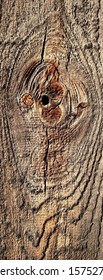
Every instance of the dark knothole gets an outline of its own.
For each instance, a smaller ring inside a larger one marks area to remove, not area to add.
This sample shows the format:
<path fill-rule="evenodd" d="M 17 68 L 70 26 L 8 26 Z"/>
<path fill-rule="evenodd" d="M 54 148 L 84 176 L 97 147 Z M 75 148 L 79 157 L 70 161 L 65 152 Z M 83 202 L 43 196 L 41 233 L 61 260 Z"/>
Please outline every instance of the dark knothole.
<path fill-rule="evenodd" d="M 42 98 L 42 103 L 43 105 L 47 105 L 49 103 L 49 99 L 47 95 L 43 95 Z"/>

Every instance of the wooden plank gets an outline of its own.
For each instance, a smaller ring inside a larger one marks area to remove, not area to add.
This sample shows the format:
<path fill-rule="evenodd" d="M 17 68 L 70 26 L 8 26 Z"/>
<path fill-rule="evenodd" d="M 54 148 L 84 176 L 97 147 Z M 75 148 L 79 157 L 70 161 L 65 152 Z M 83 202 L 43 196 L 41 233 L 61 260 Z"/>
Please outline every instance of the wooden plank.
<path fill-rule="evenodd" d="M 33 259 L 37 260 L 46 259 L 103 259 L 103 163 L 102 150 L 103 140 L 102 117 L 102 54 L 103 24 L 102 18 L 103 8 L 100 0 L 86 1 L 76 1 L 30 0 L 23 1 L 17 0 L 2 0 L 1 5 L 1 68 L 2 76 L 1 103 L 2 123 L 1 139 L 2 169 L 1 202 L 0 259 Z"/>

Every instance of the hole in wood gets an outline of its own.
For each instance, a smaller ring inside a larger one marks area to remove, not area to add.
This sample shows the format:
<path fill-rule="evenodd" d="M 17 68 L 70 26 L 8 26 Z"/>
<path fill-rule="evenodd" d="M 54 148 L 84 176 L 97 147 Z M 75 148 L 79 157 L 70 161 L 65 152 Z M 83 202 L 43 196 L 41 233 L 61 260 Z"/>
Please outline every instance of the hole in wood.
<path fill-rule="evenodd" d="M 43 95 L 42 98 L 42 103 L 44 106 L 48 104 L 49 103 L 49 99 L 47 95 Z"/>

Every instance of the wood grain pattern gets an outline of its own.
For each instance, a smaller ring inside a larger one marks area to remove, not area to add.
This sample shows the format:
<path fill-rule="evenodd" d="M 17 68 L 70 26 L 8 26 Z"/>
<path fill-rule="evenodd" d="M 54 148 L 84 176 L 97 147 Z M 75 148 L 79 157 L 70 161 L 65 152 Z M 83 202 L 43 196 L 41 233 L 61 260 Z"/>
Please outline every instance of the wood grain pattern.
<path fill-rule="evenodd" d="M 1 207 L 0 236 L 0 259 L 33 259 L 37 260 L 50 259 L 103 259 L 103 164 L 102 149 L 103 143 L 102 78 L 102 56 L 103 46 L 102 41 L 103 37 L 102 32 L 102 16 L 103 8 L 100 0 L 85 1 L 69 0 L 58 1 L 48 0 L 29 0 L 23 1 L 1 0 L 1 72 L 2 76 L 1 97 L 1 153 L 2 157 L 1 164 L 2 181 L 0 192 Z"/>

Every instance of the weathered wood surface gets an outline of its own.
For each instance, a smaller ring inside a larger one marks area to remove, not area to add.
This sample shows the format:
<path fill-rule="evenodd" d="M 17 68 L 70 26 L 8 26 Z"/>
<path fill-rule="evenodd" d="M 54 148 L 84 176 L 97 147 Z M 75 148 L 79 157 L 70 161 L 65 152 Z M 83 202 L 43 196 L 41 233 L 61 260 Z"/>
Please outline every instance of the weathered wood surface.
<path fill-rule="evenodd" d="M 2 156 L 2 169 L 1 206 L 0 255 L 1 259 L 103 259 L 103 170 L 102 147 L 103 143 L 102 126 L 102 65 L 103 13 L 102 0 L 63 0 L 59 1 L 47 0 L 28 0 L 24 1 L 18 0 L 1 0 L 1 62 L 2 84 L 1 96 L 2 118 L 1 148 Z"/>

